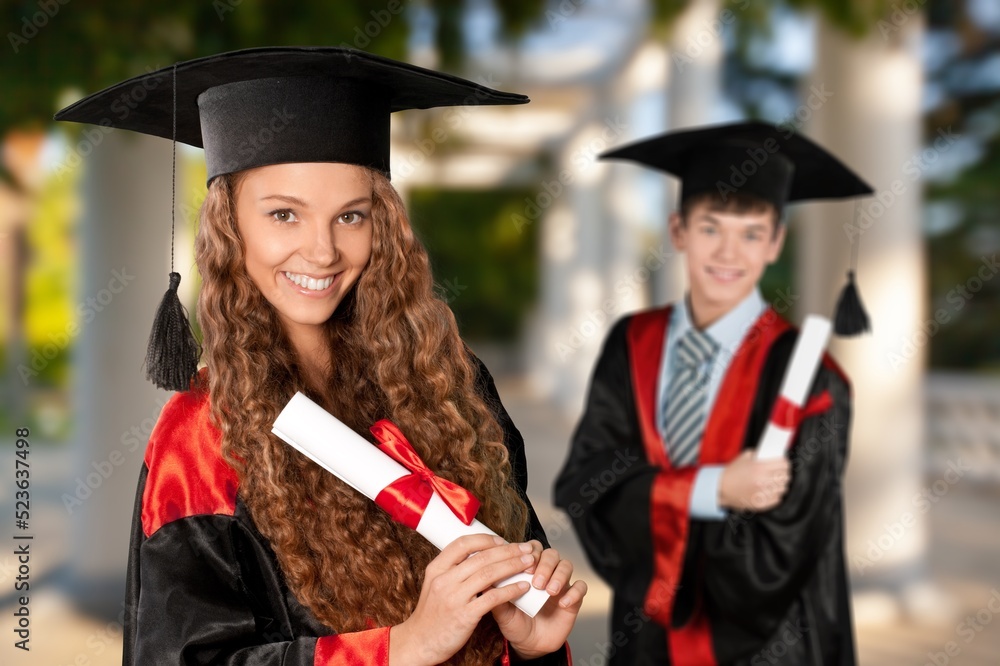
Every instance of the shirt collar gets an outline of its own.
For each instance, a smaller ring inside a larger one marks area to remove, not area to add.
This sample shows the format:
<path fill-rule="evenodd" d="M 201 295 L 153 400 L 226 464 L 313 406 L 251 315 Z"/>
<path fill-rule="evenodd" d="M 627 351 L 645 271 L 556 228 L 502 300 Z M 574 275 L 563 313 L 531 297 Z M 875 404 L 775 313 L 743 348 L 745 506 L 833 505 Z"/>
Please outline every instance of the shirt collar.
<path fill-rule="evenodd" d="M 756 321 L 766 308 L 767 304 L 763 299 L 757 286 L 738 304 L 704 331 L 722 348 L 732 354 L 748 330 Z M 675 314 L 671 323 L 672 332 L 680 336 L 693 326 L 688 303 L 686 296 L 674 309 Z"/>

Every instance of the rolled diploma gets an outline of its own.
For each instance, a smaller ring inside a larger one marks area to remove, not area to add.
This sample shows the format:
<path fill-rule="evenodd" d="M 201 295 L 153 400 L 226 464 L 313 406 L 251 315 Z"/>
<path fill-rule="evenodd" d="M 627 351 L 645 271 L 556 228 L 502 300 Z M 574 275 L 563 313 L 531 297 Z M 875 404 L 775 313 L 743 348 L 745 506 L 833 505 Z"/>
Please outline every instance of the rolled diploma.
<path fill-rule="evenodd" d="M 816 315 L 807 315 L 799 335 L 788 367 L 779 394 L 800 408 L 806 401 L 809 389 L 814 379 L 828 341 L 831 329 L 831 321 Z M 780 427 L 769 421 L 757 449 L 756 458 L 760 460 L 776 459 L 783 456 L 794 435 L 793 431 Z"/>
<path fill-rule="evenodd" d="M 409 470 L 356 433 L 303 394 L 297 391 L 273 423 L 272 432 L 294 448 L 372 500 L 387 486 L 399 478 L 410 474 Z M 496 534 L 477 519 L 467 526 L 456 516 L 435 491 L 417 527 L 417 531 L 441 550 L 460 536 L 475 534 Z M 531 587 L 528 591 L 513 601 L 514 605 L 533 618 L 549 598 L 547 591 Z M 496 588 L 522 581 L 531 583 L 531 575 L 522 573 L 500 581 Z"/>

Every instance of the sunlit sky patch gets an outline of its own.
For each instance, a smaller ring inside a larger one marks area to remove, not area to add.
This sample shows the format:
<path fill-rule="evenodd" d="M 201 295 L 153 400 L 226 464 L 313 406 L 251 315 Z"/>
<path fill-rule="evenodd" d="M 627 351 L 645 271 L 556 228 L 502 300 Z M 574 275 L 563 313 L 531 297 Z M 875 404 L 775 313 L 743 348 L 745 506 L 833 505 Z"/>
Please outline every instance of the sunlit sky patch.
<path fill-rule="evenodd" d="M 1000 2 L 997 0 L 966 0 L 966 10 L 971 20 L 981 27 L 995 34 L 1000 34 Z"/>

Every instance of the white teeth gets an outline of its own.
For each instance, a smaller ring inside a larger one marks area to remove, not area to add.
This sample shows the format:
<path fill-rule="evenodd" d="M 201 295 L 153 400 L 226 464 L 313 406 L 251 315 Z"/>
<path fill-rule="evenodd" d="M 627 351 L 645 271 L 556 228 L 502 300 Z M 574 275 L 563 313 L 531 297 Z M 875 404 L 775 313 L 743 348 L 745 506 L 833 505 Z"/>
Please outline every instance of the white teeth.
<path fill-rule="evenodd" d="M 283 273 L 294 283 L 309 290 L 324 290 L 332 284 L 334 277 L 332 276 L 319 280 L 307 276 L 287 272 Z"/>

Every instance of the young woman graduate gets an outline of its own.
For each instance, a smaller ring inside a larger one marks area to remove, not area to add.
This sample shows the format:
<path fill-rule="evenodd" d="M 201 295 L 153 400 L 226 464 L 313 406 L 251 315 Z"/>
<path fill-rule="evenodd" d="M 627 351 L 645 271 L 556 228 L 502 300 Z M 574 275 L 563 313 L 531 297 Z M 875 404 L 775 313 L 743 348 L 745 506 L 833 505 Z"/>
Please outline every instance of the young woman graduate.
<path fill-rule="evenodd" d="M 850 384 L 828 356 L 819 371 L 804 409 L 794 410 L 776 400 L 798 332 L 762 298 L 757 284 L 766 267 L 779 257 L 786 232 L 780 217 L 786 202 L 871 194 L 871 188 L 824 149 L 794 132 L 757 122 L 679 130 L 608 152 L 604 157 L 631 159 L 682 178 L 681 209 L 670 216 L 670 240 L 685 255 L 689 290 L 683 301 L 622 318 L 609 333 L 593 375 L 586 406 L 555 488 L 556 504 L 568 512 L 590 561 L 615 592 L 611 613 L 612 665 L 728 666 L 848 666 L 855 661 L 843 543 L 842 478 L 846 462 L 850 409 Z M 798 432 L 786 458 L 776 461 L 755 460 L 753 452 L 771 418 Z M 868 325 L 852 282 L 840 304 L 837 331 L 855 335 Z"/>
<path fill-rule="evenodd" d="M 206 366 L 196 373 L 198 352 L 176 298 L 177 273 L 157 316 L 147 362 L 153 382 L 179 392 L 165 405 L 148 444 L 136 494 L 127 579 L 124 665 L 353 665 L 494 664 L 536 659 L 539 664 L 568 664 L 567 638 L 587 587 L 580 581 L 570 584 L 572 564 L 547 547 L 543 530 L 526 497 L 524 442 L 503 407 L 489 373 L 461 342 L 451 310 L 434 295 L 426 252 L 414 236 L 400 197 L 389 182 L 389 115 L 395 110 L 453 105 L 524 103 L 526 97 L 492 90 L 465 80 L 344 48 L 252 48 L 179 63 L 95 93 L 57 113 L 57 120 L 96 123 L 174 139 L 205 149 L 209 183 L 197 233 L 196 260 L 203 281 L 198 306 Z M 439 553 L 416 532 L 392 521 L 379 507 L 272 435 L 271 423 L 294 392 L 301 391 L 362 435 L 382 417 L 397 423 L 431 471 L 470 490 L 481 502 L 478 518 L 510 542 L 489 536 L 462 537 Z M 491 586 L 524 570 L 553 595 L 533 620 L 511 605 L 528 585 Z M 118 100 L 138 85 L 147 90 L 145 101 L 126 109 Z"/>

